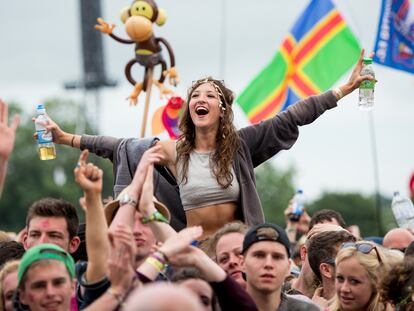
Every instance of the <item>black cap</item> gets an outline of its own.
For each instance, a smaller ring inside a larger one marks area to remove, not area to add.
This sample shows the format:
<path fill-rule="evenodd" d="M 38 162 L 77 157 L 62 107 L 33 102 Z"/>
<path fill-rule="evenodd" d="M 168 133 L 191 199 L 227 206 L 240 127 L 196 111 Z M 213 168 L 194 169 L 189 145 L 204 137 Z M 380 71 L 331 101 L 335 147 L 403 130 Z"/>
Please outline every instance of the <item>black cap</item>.
<path fill-rule="evenodd" d="M 251 227 L 244 237 L 242 254 L 244 254 L 248 249 L 252 245 L 257 242 L 266 241 L 272 241 L 280 243 L 285 246 L 289 259 L 290 257 L 290 243 L 288 238 L 283 228 L 275 224 L 269 223 L 261 224 Z M 273 232 L 270 234 L 262 232 L 261 233 L 261 229 L 265 229 L 266 228 L 273 229 Z"/>

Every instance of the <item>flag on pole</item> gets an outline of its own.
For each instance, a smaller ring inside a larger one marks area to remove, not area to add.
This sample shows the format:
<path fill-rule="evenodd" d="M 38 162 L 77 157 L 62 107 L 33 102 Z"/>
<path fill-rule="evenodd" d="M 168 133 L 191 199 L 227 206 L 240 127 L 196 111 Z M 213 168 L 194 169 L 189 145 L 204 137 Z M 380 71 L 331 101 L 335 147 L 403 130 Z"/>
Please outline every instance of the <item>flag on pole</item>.
<path fill-rule="evenodd" d="M 347 71 L 355 64 L 359 57 L 361 49 L 357 40 L 338 11 L 330 0 L 312 0 L 283 41 L 279 50 L 272 59 L 271 63 L 258 74 L 251 83 L 247 86 L 236 100 L 246 114 L 251 123 L 255 123 L 273 116 L 277 113 L 284 110 L 290 105 L 303 98 L 320 93 L 328 89 Z"/>
<path fill-rule="evenodd" d="M 414 3 L 409 0 L 383 0 L 375 47 L 375 54 L 374 61 L 381 64 L 397 69 L 409 72 L 414 74 Z"/>

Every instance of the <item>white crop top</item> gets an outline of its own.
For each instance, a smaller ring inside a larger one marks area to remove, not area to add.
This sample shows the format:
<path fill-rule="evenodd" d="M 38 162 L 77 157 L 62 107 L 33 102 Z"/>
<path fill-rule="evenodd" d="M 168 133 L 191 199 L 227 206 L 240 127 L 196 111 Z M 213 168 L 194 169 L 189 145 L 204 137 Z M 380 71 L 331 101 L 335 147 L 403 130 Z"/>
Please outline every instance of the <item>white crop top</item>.
<path fill-rule="evenodd" d="M 185 184 L 183 181 L 182 161 L 178 161 L 177 166 L 177 174 L 181 200 L 184 210 L 186 211 L 197 208 L 218 204 L 230 202 L 239 202 L 240 189 L 238 181 L 234 173 L 233 166 L 231 169 L 233 176 L 232 184 L 228 188 L 224 189 L 219 185 L 210 167 L 210 158 L 211 152 L 204 153 L 200 153 L 193 151 L 190 155 L 187 177 L 187 181 Z"/>

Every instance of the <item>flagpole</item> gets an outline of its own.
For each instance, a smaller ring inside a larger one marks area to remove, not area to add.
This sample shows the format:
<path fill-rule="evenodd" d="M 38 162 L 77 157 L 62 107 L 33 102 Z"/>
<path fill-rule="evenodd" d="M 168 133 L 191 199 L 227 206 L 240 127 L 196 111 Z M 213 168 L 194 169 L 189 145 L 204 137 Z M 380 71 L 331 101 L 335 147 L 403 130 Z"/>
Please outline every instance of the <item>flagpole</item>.
<path fill-rule="evenodd" d="M 377 149 L 375 129 L 374 122 L 373 112 L 372 110 L 368 112 L 369 126 L 370 138 L 371 142 L 372 160 L 373 164 L 374 182 L 374 189 L 375 193 L 374 200 L 374 205 L 376 212 L 376 217 L 379 236 L 383 236 L 383 229 L 381 209 L 380 183 L 379 180 L 379 169 L 378 162 Z"/>
<path fill-rule="evenodd" d="M 220 26 L 221 30 L 220 32 L 220 36 L 219 67 L 219 79 L 225 79 L 225 69 L 226 47 L 226 31 L 227 33 L 226 22 L 227 13 L 226 6 L 226 0 L 222 0 L 221 3 L 221 17 Z"/>

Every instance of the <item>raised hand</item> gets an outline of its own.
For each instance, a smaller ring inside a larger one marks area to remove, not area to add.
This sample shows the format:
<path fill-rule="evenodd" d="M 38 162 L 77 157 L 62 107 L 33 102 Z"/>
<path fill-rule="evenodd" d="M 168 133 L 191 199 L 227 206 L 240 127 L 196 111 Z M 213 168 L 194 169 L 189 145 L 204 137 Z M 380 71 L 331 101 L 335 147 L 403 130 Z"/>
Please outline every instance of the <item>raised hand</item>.
<path fill-rule="evenodd" d="M 135 267 L 135 257 L 137 250 L 132 231 L 127 225 L 118 224 L 115 228 L 108 233 L 110 243 L 112 251 L 114 253 L 117 249 L 121 249 L 123 253 L 127 253 L 130 258 L 130 262 L 127 264 L 132 266 L 130 267 Z"/>
<path fill-rule="evenodd" d="M 341 89 L 341 90 L 345 96 L 346 95 L 350 93 L 359 87 L 362 81 L 367 80 L 372 80 L 376 81 L 374 76 L 368 75 L 361 76 L 361 71 L 363 66 L 363 62 L 365 50 L 361 49 L 360 57 L 352 72 L 352 73 L 348 81 Z M 373 57 L 374 55 L 372 52 L 369 56 L 369 57 Z"/>
<path fill-rule="evenodd" d="M 190 246 L 191 242 L 195 240 L 201 236 L 203 232 L 202 226 L 195 226 L 193 227 L 189 227 L 182 230 L 178 234 L 174 235 L 167 239 L 163 245 L 158 249 L 169 258 L 173 256 L 186 250 Z"/>
<path fill-rule="evenodd" d="M 63 131 L 55 121 L 53 120 L 46 114 L 45 116 L 47 120 L 47 123 L 42 124 L 45 128 L 46 133 L 51 132 L 53 137 L 53 142 L 57 144 L 68 144 L 68 143 L 73 135 L 71 135 Z M 38 139 L 36 131 L 33 135 L 34 139 Z M 32 118 L 32 121 L 35 122 L 36 118 Z"/>
<path fill-rule="evenodd" d="M 131 230 L 127 227 L 119 224 L 113 231 L 109 233 L 109 239 L 111 246 L 111 250 L 108 261 L 108 277 L 111 282 L 111 288 L 118 294 L 122 296 L 126 295 L 131 286 L 135 276 L 134 272 L 135 256 L 135 244 Z"/>
<path fill-rule="evenodd" d="M 0 160 L 7 161 L 13 149 L 15 140 L 15 136 L 16 130 L 19 124 L 20 119 L 18 115 L 15 115 L 9 128 L 8 125 L 8 105 L 0 99 L 0 156 Z"/>
<path fill-rule="evenodd" d="M 101 18 L 97 18 L 98 25 L 93 26 L 96 27 L 94 28 L 104 33 L 108 34 L 112 34 L 113 29 L 115 28 L 115 24 L 111 24 L 111 25 L 107 23 Z"/>
<path fill-rule="evenodd" d="M 161 152 L 162 147 L 158 145 L 153 147 L 144 152 L 141 158 L 136 170 L 132 181 L 129 187 L 131 192 L 139 199 L 142 192 L 142 188 L 147 175 L 148 167 L 157 163 L 165 158 Z M 151 185 L 152 183 L 152 173 L 151 175 Z M 151 194 L 151 200 L 152 198 L 153 190 Z"/>
<path fill-rule="evenodd" d="M 103 172 L 100 168 L 96 166 L 91 163 L 86 163 L 89 153 L 89 152 L 86 148 L 80 155 L 78 163 L 74 170 L 74 174 L 76 183 L 80 186 L 85 193 L 91 193 L 100 194 L 102 191 L 102 186 Z"/>

